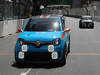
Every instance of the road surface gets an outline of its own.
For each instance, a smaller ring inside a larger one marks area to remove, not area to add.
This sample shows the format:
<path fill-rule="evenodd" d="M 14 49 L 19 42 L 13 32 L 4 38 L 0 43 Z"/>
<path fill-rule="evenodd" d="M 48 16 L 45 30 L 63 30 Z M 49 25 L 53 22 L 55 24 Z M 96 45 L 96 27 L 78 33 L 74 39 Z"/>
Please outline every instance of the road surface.
<path fill-rule="evenodd" d="M 43 66 L 37 67 L 25 66 L 27 67 L 17 67 L 14 62 L 14 53 L 13 55 L 15 43 L 18 35 L 19 34 L 9 35 L 3 38 L 0 38 L 0 75 L 100 75 L 100 24 L 99 22 L 95 22 L 95 28 L 93 29 L 79 29 L 79 19 L 74 18 L 66 17 L 66 26 L 68 26 L 71 30 L 71 53 L 68 55 L 67 60 L 67 64 L 64 66 L 59 67 L 45 68 Z"/>

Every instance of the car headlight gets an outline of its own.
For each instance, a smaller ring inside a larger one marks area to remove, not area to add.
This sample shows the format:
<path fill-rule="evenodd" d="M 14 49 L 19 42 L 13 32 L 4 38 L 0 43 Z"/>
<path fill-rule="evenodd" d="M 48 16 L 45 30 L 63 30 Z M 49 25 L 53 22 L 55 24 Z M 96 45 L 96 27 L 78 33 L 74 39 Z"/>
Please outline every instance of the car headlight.
<path fill-rule="evenodd" d="M 56 38 L 58 39 L 53 40 L 53 45 L 59 45 L 60 43 L 60 39 Z"/>
<path fill-rule="evenodd" d="M 22 44 L 21 49 L 23 52 L 27 52 L 28 50 L 28 46 L 27 45 L 23 45 Z"/>
<path fill-rule="evenodd" d="M 23 42 L 24 41 L 19 41 L 22 46 Z"/>
<path fill-rule="evenodd" d="M 28 48 L 28 47 L 27 43 L 26 45 L 24 39 L 18 39 L 18 41 L 21 47 L 21 51 L 26 52 L 27 52 Z"/>
<path fill-rule="evenodd" d="M 20 45 L 23 45 L 24 41 L 24 39 L 20 39 L 19 37 L 18 41 Z"/>

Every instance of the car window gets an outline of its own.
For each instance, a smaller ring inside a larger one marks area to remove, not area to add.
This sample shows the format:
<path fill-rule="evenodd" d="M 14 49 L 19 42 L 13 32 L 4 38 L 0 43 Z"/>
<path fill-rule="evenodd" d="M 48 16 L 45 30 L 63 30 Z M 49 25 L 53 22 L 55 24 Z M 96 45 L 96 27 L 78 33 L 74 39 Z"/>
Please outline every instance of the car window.
<path fill-rule="evenodd" d="M 59 21 L 52 19 L 35 19 L 33 20 L 27 24 L 24 31 L 60 31 L 61 29 Z"/>

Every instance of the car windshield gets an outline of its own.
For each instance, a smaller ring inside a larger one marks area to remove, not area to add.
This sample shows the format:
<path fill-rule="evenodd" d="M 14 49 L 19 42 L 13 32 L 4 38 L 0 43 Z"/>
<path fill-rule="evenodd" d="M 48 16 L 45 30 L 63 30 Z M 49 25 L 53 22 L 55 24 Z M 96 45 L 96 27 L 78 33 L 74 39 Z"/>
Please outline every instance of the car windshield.
<path fill-rule="evenodd" d="M 24 31 L 52 31 L 50 32 L 55 31 L 60 31 L 61 29 L 60 24 L 57 20 L 53 19 L 32 19 L 32 21 L 28 22 L 28 24 L 26 26 Z"/>
<path fill-rule="evenodd" d="M 82 17 L 83 20 L 92 20 L 92 17 Z"/>

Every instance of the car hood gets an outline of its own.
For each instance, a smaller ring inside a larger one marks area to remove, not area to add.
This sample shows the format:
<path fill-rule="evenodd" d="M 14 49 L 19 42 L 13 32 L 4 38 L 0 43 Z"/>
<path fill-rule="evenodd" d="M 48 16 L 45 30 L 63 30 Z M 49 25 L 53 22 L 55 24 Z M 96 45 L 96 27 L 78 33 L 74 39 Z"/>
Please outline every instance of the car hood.
<path fill-rule="evenodd" d="M 22 32 L 19 36 L 18 38 L 20 38 L 26 41 L 51 41 L 55 39 L 56 38 L 61 38 L 61 36 L 63 32 L 64 31 L 59 31 L 61 32 Z"/>

